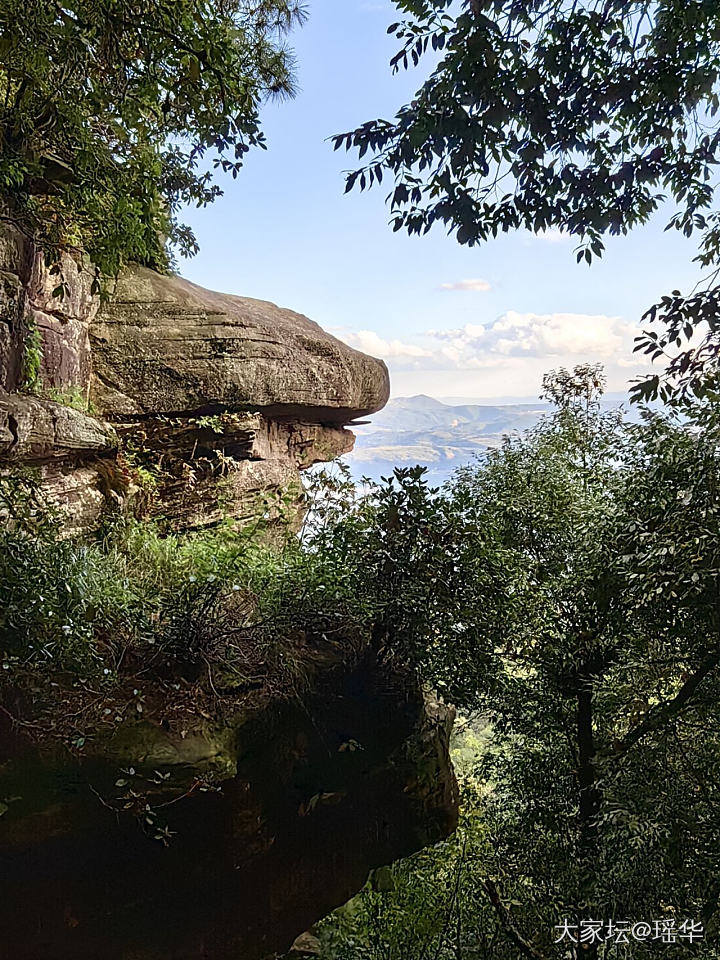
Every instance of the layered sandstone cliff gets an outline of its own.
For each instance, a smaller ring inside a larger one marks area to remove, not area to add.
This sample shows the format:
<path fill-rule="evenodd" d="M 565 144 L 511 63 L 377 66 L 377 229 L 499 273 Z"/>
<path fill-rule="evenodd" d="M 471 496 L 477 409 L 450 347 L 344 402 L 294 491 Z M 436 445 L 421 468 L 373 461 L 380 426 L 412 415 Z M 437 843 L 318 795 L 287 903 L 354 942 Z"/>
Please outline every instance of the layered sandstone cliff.
<path fill-rule="evenodd" d="M 247 520 L 272 493 L 292 504 L 300 498 L 300 471 L 349 451 L 355 438 L 345 425 L 382 407 L 389 396 L 386 366 L 335 339 L 306 317 L 266 302 L 216 293 L 183 280 L 139 267 L 129 268 L 117 279 L 105 303 L 92 293 L 94 276 L 82 259 L 65 253 L 59 268 L 47 268 L 41 253 L 17 234 L 5 234 L 0 243 L 0 465 L 31 465 L 41 474 L 49 498 L 67 511 L 72 531 L 91 527 L 107 509 L 131 509 L 186 529 L 212 525 L 224 518 Z"/>
<path fill-rule="evenodd" d="M 358 891 L 371 870 L 445 836 L 455 827 L 458 798 L 447 746 L 453 713 L 425 696 L 412 675 L 379 661 L 368 628 L 358 637 L 329 635 L 321 625 L 293 632 L 291 656 L 305 678 L 303 696 L 280 694 L 270 685 L 223 686 L 222 676 L 185 674 L 151 647 L 148 662 L 134 662 L 132 675 L 142 677 L 144 707 L 130 678 L 112 694 L 48 669 L 14 684 L 10 671 L 0 677 L 0 922 L 5 952 L 15 960 L 254 960 L 286 951 L 300 933 Z M 68 537 L 90 530 L 108 512 L 130 512 L 175 532 L 246 520 L 284 504 L 286 523 L 301 506 L 300 471 L 351 449 L 354 437 L 345 425 L 382 407 L 389 395 L 384 364 L 352 350 L 300 315 L 264 302 L 212 293 L 180 279 L 136 267 L 124 272 L 108 300 L 100 304 L 87 263 L 68 252 L 54 269 L 20 235 L 0 235 L 0 472 L 31 470 L 48 500 L 62 510 Z M 74 743 L 45 737 L 39 703 L 58 692 Z"/>

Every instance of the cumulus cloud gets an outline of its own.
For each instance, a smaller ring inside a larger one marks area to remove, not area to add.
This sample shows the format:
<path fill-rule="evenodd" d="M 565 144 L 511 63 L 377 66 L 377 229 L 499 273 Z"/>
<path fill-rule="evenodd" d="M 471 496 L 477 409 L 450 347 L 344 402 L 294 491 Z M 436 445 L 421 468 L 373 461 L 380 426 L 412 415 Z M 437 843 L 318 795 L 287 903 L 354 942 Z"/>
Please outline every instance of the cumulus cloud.
<path fill-rule="evenodd" d="M 468 323 L 461 327 L 426 331 L 416 338 L 388 339 L 369 329 L 354 333 L 337 330 L 336 335 L 358 349 L 388 361 L 394 395 L 423 392 L 438 396 L 537 396 L 544 372 L 560 366 L 570 367 L 582 362 L 601 362 L 605 367 L 610 390 L 625 389 L 629 380 L 643 372 L 649 362 L 646 356 L 633 353 L 634 340 L 640 329 L 620 317 L 600 314 L 561 313 L 538 314 L 509 311 L 488 324 Z"/>
<path fill-rule="evenodd" d="M 347 332 L 338 332 L 338 336 L 348 344 L 363 352 L 379 358 L 411 361 L 421 358 L 432 358 L 432 352 L 417 345 L 404 342 L 398 339 L 386 340 L 373 331 L 362 330 L 355 333 Z"/>
<path fill-rule="evenodd" d="M 340 338 L 360 350 L 388 361 L 394 370 L 485 370 L 496 369 L 521 370 L 523 362 L 536 361 L 548 368 L 554 365 L 572 365 L 579 362 L 599 362 L 628 370 L 645 366 L 645 358 L 633 352 L 634 340 L 640 329 L 619 317 L 600 314 L 558 313 L 543 314 L 508 311 L 489 324 L 469 324 L 453 329 L 426 331 L 416 343 L 411 340 L 388 339 L 369 329 L 356 332 L 338 331 Z"/>
<path fill-rule="evenodd" d="M 457 329 L 431 331 L 430 336 L 437 342 L 440 352 L 459 365 L 472 364 L 492 356 L 506 357 L 569 358 L 589 358 L 605 360 L 631 351 L 632 340 L 638 329 L 617 317 L 568 313 L 537 314 L 509 311 L 489 325 L 469 324 Z"/>
<path fill-rule="evenodd" d="M 492 288 L 489 282 L 483 279 L 468 279 L 450 283 L 445 283 L 441 284 L 441 289 L 447 291 L 463 291 L 486 292 Z"/>

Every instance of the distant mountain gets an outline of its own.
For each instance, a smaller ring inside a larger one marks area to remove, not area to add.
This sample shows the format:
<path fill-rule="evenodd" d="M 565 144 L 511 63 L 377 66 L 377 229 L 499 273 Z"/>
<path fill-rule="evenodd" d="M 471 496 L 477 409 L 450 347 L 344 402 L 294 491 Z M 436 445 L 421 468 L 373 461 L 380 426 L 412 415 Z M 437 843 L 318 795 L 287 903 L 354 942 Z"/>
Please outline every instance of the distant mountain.
<path fill-rule="evenodd" d="M 420 464 L 428 467 L 428 480 L 436 486 L 448 479 L 455 469 L 472 461 L 476 455 L 499 444 L 505 435 L 517 434 L 535 425 L 541 416 L 549 410 L 549 405 L 541 401 L 505 403 L 450 403 L 422 395 L 392 399 L 369 423 L 353 427 L 357 440 L 353 453 L 344 458 L 349 463 L 353 476 L 358 480 L 365 476 L 375 480 L 392 473 L 393 467 Z M 602 403 L 606 409 L 616 408 L 628 400 L 626 394 L 607 394 Z M 635 408 L 630 419 L 636 419 L 638 412 Z"/>
<path fill-rule="evenodd" d="M 424 395 L 392 399 L 383 410 L 374 415 L 371 423 L 353 428 L 357 436 L 355 450 L 346 458 L 356 479 L 366 476 L 376 479 L 391 473 L 394 467 L 421 464 L 428 467 L 428 479 L 435 484 L 445 482 L 456 468 L 470 462 L 476 454 L 499 444 L 504 435 L 520 432 L 534 425 L 548 408 L 544 402 L 505 404 L 449 404 Z"/>

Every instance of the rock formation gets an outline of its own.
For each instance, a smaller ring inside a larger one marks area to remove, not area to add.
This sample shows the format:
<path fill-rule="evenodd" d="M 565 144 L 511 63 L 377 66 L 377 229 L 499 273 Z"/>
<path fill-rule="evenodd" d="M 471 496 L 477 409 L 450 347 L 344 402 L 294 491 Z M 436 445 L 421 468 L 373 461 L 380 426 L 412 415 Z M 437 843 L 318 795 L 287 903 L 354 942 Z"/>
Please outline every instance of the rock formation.
<path fill-rule="evenodd" d="M 191 702 L 181 723 L 165 701 L 119 725 L 109 720 L 74 755 L 35 736 L 33 688 L 0 687 L 0 923 L 5 954 L 17 960 L 253 960 L 285 951 L 311 924 L 358 892 L 370 870 L 446 836 L 455 826 L 458 802 L 448 751 L 451 712 L 423 696 L 415 679 L 377 661 L 370 642 L 341 644 L 321 632 L 298 639 L 308 693 L 301 703 L 266 690 L 249 697 L 226 695 L 216 717 Z M 352 448 L 353 434 L 344 425 L 383 406 L 389 393 L 385 365 L 342 344 L 304 317 L 268 303 L 212 293 L 180 279 L 134 267 L 119 279 L 111 299 L 101 304 L 94 293 L 93 272 L 78 255 L 64 254 L 57 269 L 18 234 L 0 235 L 0 472 L 30 467 L 40 479 L 47 498 L 63 511 L 69 536 L 92 527 L 108 510 L 130 511 L 165 522 L 170 530 L 202 528 L 226 519 L 243 523 L 274 497 L 297 508 L 300 471 Z M 164 844 L 139 827 L 160 812 L 170 843 Z"/>
<path fill-rule="evenodd" d="M 15 233 L 0 237 L 0 407 L 0 464 L 31 463 L 41 472 L 49 498 L 68 511 L 74 531 L 94 525 L 106 507 L 132 509 L 139 503 L 145 514 L 166 520 L 176 529 L 209 526 L 227 517 L 245 521 L 271 493 L 292 503 L 298 499 L 300 471 L 351 450 L 354 437 L 344 424 L 382 408 L 389 394 L 385 364 L 350 348 L 301 315 L 266 302 L 209 292 L 187 281 L 139 267 L 126 269 L 103 304 L 91 293 L 93 275 L 81 258 L 65 254 L 58 268 L 48 268 L 41 254 Z M 86 408 L 92 415 L 69 409 L 68 404 Z M 33 399 L 16 394 L 31 387 Z M 62 285 L 63 297 L 52 293 Z"/>
<path fill-rule="evenodd" d="M 42 382 L 46 388 L 61 390 L 74 389 L 87 395 L 91 372 L 91 364 L 88 328 L 99 307 L 99 299 L 93 292 L 94 274 L 79 255 L 64 253 L 56 265 L 48 266 L 41 251 L 17 231 L 4 228 L 0 232 L 0 386 L 6 391 L 16 391 L 37 378 L 25 368 L 29 351 L 40 348 L 42 368 Z M 54 295 L 61 286 L 63 295 Z"/>
<path fill-rule="evenodd" d="M 257 960 L 287 951 L 298 934 L 358 892 L 370 870 L 445 837 L 456 825 L 455 785 L 448 754 L 450 713 L 423 699 L 410 679 L 390 674 L 368 654 L 350 668 L 327 649 L 319 659 L 314 694 L 302 707 L 286 703 L 246 712 L 219 724 L 198 724 L 182 737 L 151 723 L 138 724 L 120 739 L 93 746 L 82 762 L 36 752 L 0 714 L 0 795 L 9 799 L 0 822 L 0 914 L 4 950 L 15 960 Z M 122 808 L 129 789 L 145 791 L 150 783 L 152 805 L 162 813 L 173 838 L 166 847 L 148 837 Z M 205 793 L 198 787 L 211 770 L 219 787 Z"/>
<path fill-rule="evenodd" d="M 171 415 L 187 411 L 249 408 L 319 423 L 342 423 L 382 408 L 388 397 L 387 373 L 381 363 L 344 345 L 304 316 L 266 302 L 207 291 L 180 278 L 163 276 L 138 266 L 120 277 L 110 301 L 90 327 L 94 372 L 93 395 L 98 406 L 113 417 Z"/>

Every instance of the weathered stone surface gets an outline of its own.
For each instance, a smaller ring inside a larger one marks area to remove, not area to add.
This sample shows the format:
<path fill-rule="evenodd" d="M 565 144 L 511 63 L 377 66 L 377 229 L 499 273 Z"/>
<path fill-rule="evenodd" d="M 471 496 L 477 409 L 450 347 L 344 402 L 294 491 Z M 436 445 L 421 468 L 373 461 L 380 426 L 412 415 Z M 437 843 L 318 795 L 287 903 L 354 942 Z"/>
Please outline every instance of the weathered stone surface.
<path fill-rule="evenodd" d="M 29 338 L 36 329 L 40 336 L 40 378 L 44 387 L 62 390 L 72 389 L 87 397 L 91 368 L 88 325 L 97 311 L 100 299 L 91 292 L 95 273 L 79 252 L 64 251 L 55 265 L 46 264 L 43 251 L 16 230 L 5 226 L 0 233 L 0 386 L 9 391 L 17 390 L 22 387 L 23 361 Z M 52 295 L 61 284 L 64 290 L 63 297 Z"/>
<path fill-rule="evenodd" d="M 37 248 L 33 248 L 26 282 L 29 301 L 35 310 L 65 322 L 80 321 L 87 325 L 94 319 L 99 307 L 99 297 L 92 292 L 94 272 L 84 257 L 78 252 L 64 251 L 55 265 L 51 265 L 58 271 L 52 274 L 42 251 Z M 66 288 L 63 296 L 55 296 L 54 292 L 61 282 L 65 282 Z"/>
<path fill-rule="evenodd" d="M 293 488 L 291 481 L 294 477 L 287 461 L 273 459 L 265 461 L 240 461 L 218 478 L 212 475 L 180 477 L 163 485 L 148 501 L 147 510 L 148 516 L 165 519 L 171 518 L 177 528 L 197 530 L 215 525 L 228 518 L 241 524 L 249 522 L 263 512 L 262 501 L 276 498 L 279 502 L 271 504 L 270 512 L 275 520 L 286 513 L 280 500 L 285 500 L 290 522 L 301 510 L 302 499 L 299 478 Z"/>
<path fill-rule="evenodd" d="M 0 405 L 0 463 L 56 463 L 41 470 L 50 500 L 66 508 L 73 532 L 89 528 L 100 517 L 104 504 L 134 492 L 131 509 L 176 523 L 176 528 L 194 529 L 211 526 L 229 517 L 243 523 L 257 514 L 267 493 L 296 511 L 300 508 L 300 470 L 350 451 L 355 437 L 341 423 L 384 404 L 387 394 L 387 372 L 382 364 L 347 347 L 302 316 L 266 303 L 209 292 L 178 278 L 162 276 L 140 267 L 127 270 L 118 283 L 115 298 L 95 321 L 97 303 L 91 292 L 92 274 L 78 259 L 65 253 L 59 273 L 50 274 L 40 253 L 17 236 L 6 235 L 0 253 L 0 341 L 0 373 L 5 386 L 19 385 L 28 332 L 37 328 L 42 338 L 41 391 L 74 389 L 81 400 L 89 391 L 91 364 L 95 367 L 93 395 L 104 416 L 116 420 L 133 452 L 133 465 L 146 471 L 115 486 L 104 483 L 105 470 L 94 470 L 86 454 L 93 450 L 106 459 L 110 444 L 108 427 L 71 409 L 15 394 Z M 68 284 L 62 300 L 51 294 L 62 276 Z M 83 452 L 83 469 L 71 474 Z"/>
<path fill-rule="evenodd" d="M 38 329 L 42 342 L 42 358 L 41 373 L 43 385 L 47 388 L 63 389 L 74 388 L 87 398 L 90 383 L 91 363 L 88 328 L 98 309 L 100 299 L 91 292 L 94 274 L 80 254 L 63 253 L 58 264 L 59 272 L 51 274 L 45 262 L 42 251 L 35 249 L 32 254 L 30 269 L 26 284 L 26 311 L 30 324 Z M 53 296 L 53 291 L 64 282 L 64 296 Z"/>
<path fill-rule="evenodd" d="M 42 489 L 48 503 L 58 510 L 63 517 L 62 530 L 65 537 L 76 537 L 95 529 L 110 507 L 120 509 L 123 501 L 108 483 L 108 477 L 116 473 L 116 464 L 111 458 L 105 461 L 95 460 L 89 463 L 74 463 L 66 461 L 42 464 L 39 468 Z"/>
<path fill-rule="evenodd" d="M 4 222 L 0 231 L 0 270 L 15 273 L 19 272 L 24 274 L 26 254 L 28 244 L 23 235 L 9 223 Z"/>
<path fill-rule="evenodd" d="M 182 736 L 147 721 L 111 742 L 88 744 L 84 762 L 41 753 L 9 726 L 6 715 L 0 712 L 0 747 L 6 762 L 0 767 L 0 797 L 14 797 L 0 823 L 0 922 L 6 954 L 18 960 L 252 960 L 289 950 L 297 935 L 357 892 L 371 870 L 445 836 L 457 825 L 457 793 L 446 750 L 451 713 L 427 706 L 413 681 L 397 677 L 368 656 L 354 666 L 328 666 L 311 682 L 316 694 L 302 706 L 286 701 L 215 727 L 201 722 Z M 157 782 L 150 799 L 176 834 L 167 848 L 147 838 L 118 800 L 129 763 L 133 762 L 132 789 L 147 789 L 148 779 Z M 194 785 L 211 770 L 221 782 L 221 791 L 203 792 Z M 154 770 L 171 776 L 161 782 Z M 342 749 L 351 740 L 357 749 Z"/>
<path fill-rule="evenodd" d="M 383 407 L 389 395 L 386 365 L 343 344 L 304 316 L 266 302 L 208 291 L 181 278 L 164 276 L 137 266 L 121 275 L 111 301 L 102 310 L 90 329 L 94 365 L 93 400 L 100 410 L 111 416 L 155 415 L 207 409 L 257 409 L 321 422 L 345 422 Z"/>
<path fill-rule="evenodd" d="M 56 460 L 76 458 L 80 455 L 91 455 L 106 454 L 117 448 L 117 437 L 111 427 L 101 424 L 98 420 L 70 407 L 54 402 L 18 394 L 0 394 L 0 462 L 15 462 L 32 464 Z"/>
<path fill-rule="evenodd" d="M 0 391 L 0 418 L 0 465 L 39 464 L 49 499 L 67 510 L 73 532 L 90 528 L 101 515 L 104 503 L 174 522 L 176 529 L 205 528 L 229 517 L 243 523 L 263 509 L 265 493 L 299 511 L 300 471 L 351 450 L 355 438 L 342 424 L 383 406 L 389 391 L 385 365 L 344 345 L 305 317 L 264 302 L 210 292 L 184 280 L 137 267 L 127 269 L 117 283 L 114 298 L 98 313 L 99 300 L 93 293 L 94 272 L 77 252 L 66 251 L 51 269 L 40 250 L 15 230 L 0 230 Z M 27 360 L 40 334 L 39 377 L 31 386 L 39 396 L 86 401 L 91 391 L 103 421 L 25 394 Z M 114 421 L 133 454 L 113 467 L 116 445 L 104 420 Z M 66 289 L 63 298 L 52 295 L 60 284 Z M 93 456 L 104 461 L 93 467 Z"/>
<path fill-rule="evenodd" d="M 23 291 L 20 279 L 16 273 L 0 268 L 0 387 L 7 388 L 14 384 L 18 377 L 18 370 L 21 358 L 19 357 L 16 342 L 23 312 Z M 3 249 L 0 243 L 0 262 L 2 262 Z"/>
<path fill-rule="evenodd" d="M 28 267 L 25 242 L 19 233 L 4 228 L 0 233 L 0 388 L 7 390 L 17 389 L 21 378 L 23 345 L 26 334 L 25 309 L 25 292 L 24 283 L 27 278 Z"/>
<path fill-rule="evenodd" d="M 7 682 L 0 690 L 0 918 L 4 953 L 16 960 L 252 960 L 289 950 L 300 933 L 357 892 L 371 870 L 447 835 L 457 823 L 457 794 L 447 748 L 453 713 L 425 699 L 413 678 L 378 662 L 371 648 L 318 632 L 320 639 L 302 634 L 291 654 L 307 691 L 301 704 L 281 685 L 263 684 L 263 653 L 245 684 L 224 688 L 207 663 L 216 714 L 205 712 L 198 684 L 172 677 L 164 657 L 136 665 L 145 703 L 142 721 L 128 689 L 115 690 L 119 712 L 104 706 L 106 691 L 64 712 L 83 756 L 69 755 L 36 719 L 41 690 Z M 108 506 L 166 520 L 171 530 L 206 527 L 229 517 L 245 522 L 262 510 L 300 512 L 300 471 L 352 449 L 354 437 L 342 424 L 381 407 L 388 396 L 385 365 L 350 349 L 305 318 L 267 303 L 218 294 L 136 267 L 120 280 L 115 301 L 97 318 L 90 273 L 67 253 L 60 274 L 50 274 L 37 250 L 0 232 L 0 471 L 30 464 L 41 477 L 43 494 L 66 513 L 65 532 L 79 534 L 96 524 Z M 29 331 L 42 336 L 42 383 L 37 387 L 87 396 L 94 364 L 93 394 L 105 422 L 58 403 L 18 392 Z M 173 840 L 167 847 L 145 835 L 146 801 L 165 818 Z M 86 738 L 74 735 L 90 709 L 103 716 Z M 143 797 L 137 819 L 125 809 L 128 789 Z M 51 295 L 62 276 L 70 288 L 63 301 Z M 308 937 L 296 945 L 296 957 L 314 945 Z"/>
<path fill-rule="evenodd" d="M 115 456 L 119 439 L 112 428 L 77 410 L 57 403 L 25 395 L 0 393 L 0 472 L 18 465 L 35 467 L 47 502 L 64 514 L 63 528 L 66 535 L 71 536 L 84 532 L 98 523 L 113 494 L 107 480 L 116 472 Z"/>
<path fill-rule="evenodd" d="M 98 310 L 99 298 L 92 293 L 94 273 L 80 253 L 65 251 L 55 265 L 46 265 L 44 252 L 16 230 L 4 227 L 0 234 L 0 386 L 7 390 L 17 390 L 22 387 L 24 353 L 35 330 L 40 334 L 40 378 L 44 387 L 60 390 L 74 389 L 87 398 L 91 369 L 88 324 Z M 54 291 L 62 284 L 64 296 L 53 296 Z"/>
<path fill-rule="evenodd" d="M 301 503 L 301 471 L 317 463 L 331 460 L 352 450 L 354 435 L 341 427 L 291 421 L 272 421 L 260 414 L 241 413 L 210 418 L 182 417 L 118 423 L 119 433 L 144 451 L 136 460 L 147 472 L 151 485 L 143 501 L 148 516 L 173 520 L 175 525 L 190 530 L 213 525 L 228 517 L 244 523 L 266 508 L 262 501 L 274 501 L 268 508 L 277 515 L 298 513 Z"/>

